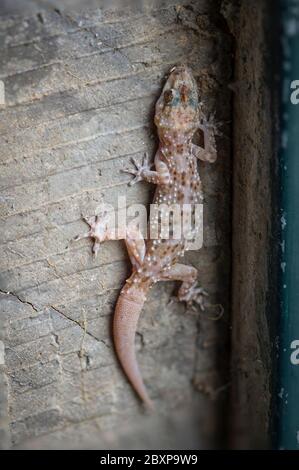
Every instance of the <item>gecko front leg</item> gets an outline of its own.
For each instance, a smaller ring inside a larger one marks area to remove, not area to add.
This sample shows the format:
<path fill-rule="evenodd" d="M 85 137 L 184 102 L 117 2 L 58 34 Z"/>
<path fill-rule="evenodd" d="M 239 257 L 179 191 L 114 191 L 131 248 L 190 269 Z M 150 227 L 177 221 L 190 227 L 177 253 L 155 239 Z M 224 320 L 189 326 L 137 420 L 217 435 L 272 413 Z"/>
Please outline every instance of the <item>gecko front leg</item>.
<path fill-rule="evenodd" d="M 201 309 L 204 310 L 205 308 L 204 300 L 208 295 L 206 291 L 202 288 L 198 286 L 198 280 L 197 282 L 198 273 L 197 269 L 193 267 L 177 263 L 164 272 L 160 280 L 169 281 L 167 280 L 183 281 L 178 292 L 178 300 L 187 303 L 187 305 L 192 305 L 193 302 L 198 303 Z"/>
<path fill-rule="evenodd" d="M 220 134 L 218 130 L 217 131 L 217 126 L 215 122 L 214 115 L 208 120 L 205 116 L 199 125 L 199 129 L 203 131 L 204 137 L 204 148 L 201 147 L 194 144 L 192 144 L 191 150 L 193 155 L 200 160 L 206 162 L 214 163 L 217 159 L 216 140 L 216 135 Z"/>
<path fill-rule="evenodd" d="M 136 168 L 121 170 L 126 173 L 132 174 L 134 177 L 134 179 L 128 183 L 131 186 L 141 181 L 146 181 L 158 185 L 167 185 L 170 180 L 170 176 L 168 168 L 166 164 L 162 161 L 159 150 L 155 158 L 155 163 L 156 171 L 151 170 L 153 164 L 149 163 L 148 155 L 146 153 L 144 156 L 141 165 L 136 160 L 132 158 L 132 161 L 135 167 Z"/>

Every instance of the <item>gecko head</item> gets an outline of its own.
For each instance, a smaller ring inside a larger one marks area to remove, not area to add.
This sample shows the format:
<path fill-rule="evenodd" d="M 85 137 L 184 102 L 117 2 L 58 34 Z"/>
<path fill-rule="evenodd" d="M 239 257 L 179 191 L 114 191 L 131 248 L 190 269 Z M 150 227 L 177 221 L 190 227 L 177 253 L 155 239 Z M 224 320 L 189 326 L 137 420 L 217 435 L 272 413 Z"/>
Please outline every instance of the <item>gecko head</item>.
<path fill-rule="evenodd" d="M 184 65 L 173 67 L 166 82 L 161 95 L 156 104 L 155 121 L 160 137 L 172 131 L 181 132 L 182 134 L 193 133 L 198 126 L 199 116 L 199 102 L 197 85 L 190 69 Z"/>

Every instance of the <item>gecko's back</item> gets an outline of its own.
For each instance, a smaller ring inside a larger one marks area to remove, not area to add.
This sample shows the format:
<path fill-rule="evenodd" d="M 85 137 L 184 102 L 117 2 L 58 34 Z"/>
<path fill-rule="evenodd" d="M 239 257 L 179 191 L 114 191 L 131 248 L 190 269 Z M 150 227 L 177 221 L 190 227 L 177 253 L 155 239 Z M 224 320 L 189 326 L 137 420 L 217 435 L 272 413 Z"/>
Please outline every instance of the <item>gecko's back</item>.
<path fill-rule="evenodd" d="M 184 253 L 186 246 L 186 242 L 182 228 L 182 211 L 187 204 L 194 209 L 195 205 L 202 203 L 202 188 L 197 166 L 197 160 L 192 151 L 193 146 L 192 140 L 199 124 L 199 107 L 197 86 L 190 70 L 186 66 L 174 67 L 165 84 L 160 97 L 156 104 L 155 123 L 158 129 L 159 141 L 159 147 L 155 157 L 155 165 L 159 176 L 152 206 L 152 213 L 148 225 L 148 238 L 146 244 L 146 254 L 142 264 L 133 275 L 133 282 L 141 288 L 146 285 L 146 290 L 161 279 L 165 271 L 175 264 Z M 175 225 L 180 225 L 179 230 L 175 230 Z"/>

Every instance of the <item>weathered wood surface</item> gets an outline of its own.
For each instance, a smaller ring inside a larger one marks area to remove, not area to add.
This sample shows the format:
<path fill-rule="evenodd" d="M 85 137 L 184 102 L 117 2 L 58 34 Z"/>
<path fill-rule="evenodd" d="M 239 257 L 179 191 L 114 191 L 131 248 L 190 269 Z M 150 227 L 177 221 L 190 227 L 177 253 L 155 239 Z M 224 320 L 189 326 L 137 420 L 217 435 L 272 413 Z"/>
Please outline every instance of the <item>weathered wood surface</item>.
<path fill-rule="evenodd" d="M 70 243 L 71 238 L 86 229 L 80 214 L 93 215 L 101 202 L 117 203 L 117 195 L 126 195 L 128 203 L 150 203 L 153 188 L 143 183 L 128 189 L 128 177 L 119 170 L 128 165 L 131 155 L 140 158 L 145 150 L 153 154 L 156 144 L 153 109 L 166 73 L 175 63 L 187 62 L 193 69 L 203 93 L 202 98 L 207 112 L 217 110 L 217 119 L 229 121 L 231 95 L 227 86 L 231 73 L 231 39 L 225 27 L 219 1 L 179 2 L 170 1 L 156 2 L 150 7 L 122 11 L 90 10 L 86 7 L 83 15 L 75 10 L 57 10 L 57 5 L 41 8 L 38 2 L 30 1 L 25 13 L 18 2 L 10 2 L 0 19 L 1 55 L 1 78 L 5 83 L 6 105 L 0 108 L 1 190 L 1 300 L 2 340 L 5 346 L 5 365 L 1 365 L 1 375 L 8 383 L 8 391 L 2 388 L 3 428 L 2 446 L 35 447 L 191 447 L 213 445 L 222 420 L 218 412 L 226 385 L 224 369 L 229 318 L 230 161 L 229 126 L 223 126 L 224 136 L 218 138 L 219 158 L 215 165 L 201 164 L 201 171 L 205 194 L 205 220 L 204 247 L 200 252 L 189 253 L 186 259 L 198 267 L 201 282 L 211 294 L 211 300 L 225 305 L 225 316 L 218 322 L 211 321 L 203 315 L 185 312 L 182 305 L 167 306 L 174 284 L 159 284 L 152 292 L 144 310 L 138 329 L 136 347 L 144 379 L 159 411 L 152 417 L 146 416 L 117 364 L 112 347 L 110 325 L 116 297 L 130 269 L 124 246 L 119 242 L 103 244 L 97 259 L 92 259 L 90 242 Z M 16 15 L 9 14 L 15 5 Z"/>
<path fill-rule="evenodd" d="M 256 0 L 250 3 L 243 1 L 237 15 L 231 15 L 231 27 L 236 38 L 235 68 L 234 133 L 234 177 L 233 224 L 232 339 L 232 373 L 234 378 L 231 397 L 232 447 L 244 449 L 264 449 L 271 446 L 271 401 L 276 402 L 272 390 L 277 350 L 275 326 L 279 312 L 278 272 L 279 266 L 277 223 L 281 216 L 278 212 L 278 152 L 275 140 L 279 138 L 276 95 L 278 78 L 273 72 L 273 61 L 272 52 L 275 48 L 272 43 L 273 25 L 275 18 L 271 4 L 265 0 Z"/>

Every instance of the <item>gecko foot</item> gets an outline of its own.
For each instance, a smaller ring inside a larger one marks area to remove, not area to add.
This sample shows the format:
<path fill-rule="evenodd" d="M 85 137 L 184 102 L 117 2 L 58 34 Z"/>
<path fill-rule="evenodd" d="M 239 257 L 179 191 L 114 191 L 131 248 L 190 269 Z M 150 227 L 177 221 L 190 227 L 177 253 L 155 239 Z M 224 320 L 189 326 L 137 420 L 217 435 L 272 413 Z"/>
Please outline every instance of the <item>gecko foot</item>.
<path fill-rule="evenodd" d="M 105 240 L 105 236 L 107 229 L 108 218 L 107 217 L 107 212 L 104 212 L 103 214 L 91 217 L 92 218 L 85 218 L 83 215 L 82 218 L 86 224 L 88 224 L 90 228 L 89 231 L 81 235 L 77 235 L 74 239 L 74 241 L 78 241 L 85 238 L 92 238 L 94 241 L 92 251 L 95 257 L 97 256 L 100 247 L 100 243 Z"/>
<path fill-rule="evenodd" d="M 204 311 L 205 309 L 205 299 L 209 294 L 202 288 L 197 286 L 197 284 L 193 284 L 188 288 L 180 289 L 178 296 L 179 301 L 183 301 L 184 302 L 189 306 L 194 307 L 194 303 L 198 304 L 201 310 Z"/>
<path fill-rule="evenodd" d="M 216 136 L 223 136 L 223 134 L 220 130 L 219 128 L 223 126 L 226 123 L 221 121 L 216 121 L 215 112 L 214 112 L 210 114 L 208 118 L 205 116 L 202 118 L 200 127 L 205 131 L 211 132 Z"/>
<path fill-rule="evenodd" d="M 122 172 L 128 173 L 134 176 L 134 178 L 129 182 L 129 186 L 131 186 L 143 180 L 144 179 L 143 174 L 144 171 L 147 171 L 151 169 L 152 165 L 149 161 L 149 158 L 147 153 L 145 153 L 141 164 L 137 162 L 134 158 L 131 158 L 131 161 L 135 167 L 136 168 L 128 169 L 123 169 Z"/>

